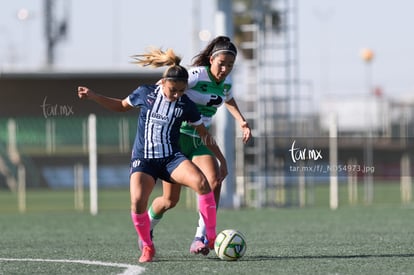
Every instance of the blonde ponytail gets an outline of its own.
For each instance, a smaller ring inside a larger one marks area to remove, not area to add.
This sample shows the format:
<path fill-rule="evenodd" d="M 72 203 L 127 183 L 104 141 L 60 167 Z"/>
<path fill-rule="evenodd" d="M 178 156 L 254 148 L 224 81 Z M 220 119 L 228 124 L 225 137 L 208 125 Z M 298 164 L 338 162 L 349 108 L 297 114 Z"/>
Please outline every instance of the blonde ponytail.
<path fill-rule="evenodd" d="M 143 66 L 150 66 L 155 67 L 170 66 L 179 65 L 181 61 L 180 57 L 176 55 L 172 49 L 167 49 L 165 52 L 160 49 L 155 48 L 151 48 L 147 53 L 134 55 L 131 57 L 136 60 L 132 62 L 132 63 Z"/>
<path fill-rule="evenodd" d="M 181 61 L 181 57 L 177 56 L 172 49 L 167 49 L 165 52 L 160 49 L 155 48 L 151 48 L 147 53 L 134 55 L 131 57 L 135 60 L 131 63 L 143 66 L 160 67 L 165 66 L 169 66 L 167 70 L 163 73 L 163 78 L 173 81 L 180 81 L 187 82 L 188 78 L 188 72 L 183 66 L 179 65 Z"/>

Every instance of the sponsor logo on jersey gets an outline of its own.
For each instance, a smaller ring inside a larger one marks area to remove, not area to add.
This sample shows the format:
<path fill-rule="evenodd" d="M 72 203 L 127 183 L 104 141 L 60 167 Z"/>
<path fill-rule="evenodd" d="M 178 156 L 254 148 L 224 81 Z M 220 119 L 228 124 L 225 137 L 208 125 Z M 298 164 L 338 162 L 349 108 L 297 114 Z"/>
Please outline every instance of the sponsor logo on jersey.
<path fill-rule="evenodd" d="M 150 114 L 152 120 L 160 121 L 165 122 L 169 121 L 168 120 L 168 116 L 161 114 L 153 112 L 152 111 L 151 116 Z"/>

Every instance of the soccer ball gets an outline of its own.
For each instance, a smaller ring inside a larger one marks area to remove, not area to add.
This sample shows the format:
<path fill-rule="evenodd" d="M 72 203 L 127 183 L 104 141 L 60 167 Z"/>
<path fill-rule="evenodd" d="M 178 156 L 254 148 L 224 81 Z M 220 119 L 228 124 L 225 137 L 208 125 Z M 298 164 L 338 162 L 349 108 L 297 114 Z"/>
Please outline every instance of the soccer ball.
<path fill-rule="evenodd" d="M 217 236 L 214 244 L 214 248 L 217 256 L 222 260 L 231 261 L 237 260 L 242 257 L 245 253 L 247 248 L 245 239 L 244 235 L 240 232 L 236 230 L 232 229 L 227 229 L 220 232 Z"/>

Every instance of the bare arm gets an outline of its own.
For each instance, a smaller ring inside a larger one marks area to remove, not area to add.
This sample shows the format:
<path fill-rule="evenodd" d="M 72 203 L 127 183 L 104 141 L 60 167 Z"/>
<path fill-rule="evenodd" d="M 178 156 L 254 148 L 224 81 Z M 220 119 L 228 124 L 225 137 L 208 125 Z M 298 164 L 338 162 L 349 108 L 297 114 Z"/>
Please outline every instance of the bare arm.
<path fill-rule="evenodd" d="M 210 134 L 204 124 L 201 124 L 197 126 L 194 126 L 204 144 L 211 150 L 219 161 L 220 162 L 220 166 L 219 168 L 220 174 L 218 179 L 220 182 L 226 177 L 228 173 L 226 160 L 215 140 Z"/>
<path fill-rule="evenodd" d="M 236 102 L 234 98 L 232 98 L 232 99 L 226 102 L 225 105 L 228 110 L 239 124 L 242 129 L 243 133 L 242 139 L 244 143 L 247 143 L 250 138 L 252 137 L 251 132 L 251 130 L 247 122 L 241 113 Z"/>
<path fill-rule="evenodd" d="M 88 99 L 94 101 L 100 105 L 110 110 L 118 112 L 124 112 L 129 110 L 133 108 L 133 107 L 129 105 L 126 99 L 120 99 L 108 97 L 98 94 L 91 90 L 87 87 L 79 86 L 78 89 L 78 95 L 80 99 Z"/>

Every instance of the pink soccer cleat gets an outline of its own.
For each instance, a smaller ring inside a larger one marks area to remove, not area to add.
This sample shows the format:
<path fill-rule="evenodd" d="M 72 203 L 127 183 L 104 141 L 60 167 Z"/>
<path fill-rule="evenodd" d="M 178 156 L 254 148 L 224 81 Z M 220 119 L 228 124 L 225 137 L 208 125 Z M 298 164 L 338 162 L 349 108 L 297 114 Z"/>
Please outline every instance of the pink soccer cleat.
<path fill-rule="evenodd" d="M 190 247 L 190 253 L 195 254 L 200 254 L 200 253 L 205 256 L 208 255 L 210 250 L 205 242 L 205 241 L 204 237 L 195 237 Z"/>
<path fill-rule="evenodd" d="M 139 257 L 139 262 L 141 263 L 148 262 L 152 262 L 155 255 L 155 249 L 154 245 L 150 245 L 152 246 L 144 246 L 142 250 L 142 254 L 140 258 Z"/>

